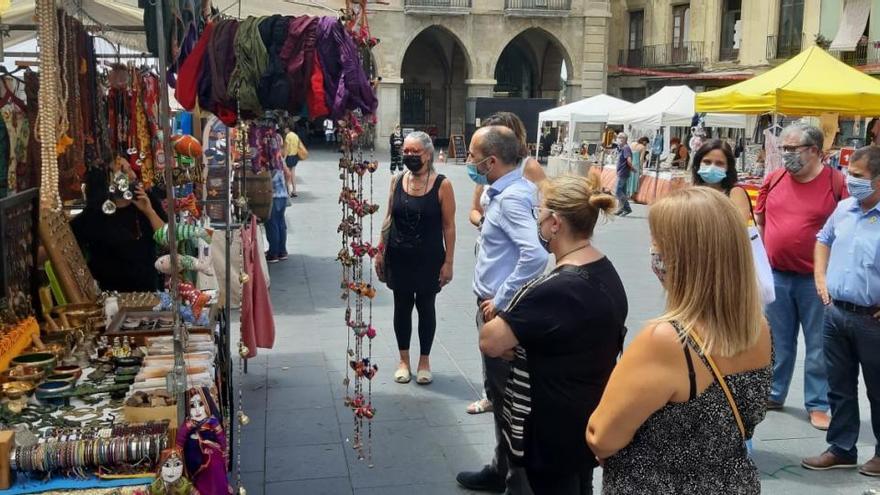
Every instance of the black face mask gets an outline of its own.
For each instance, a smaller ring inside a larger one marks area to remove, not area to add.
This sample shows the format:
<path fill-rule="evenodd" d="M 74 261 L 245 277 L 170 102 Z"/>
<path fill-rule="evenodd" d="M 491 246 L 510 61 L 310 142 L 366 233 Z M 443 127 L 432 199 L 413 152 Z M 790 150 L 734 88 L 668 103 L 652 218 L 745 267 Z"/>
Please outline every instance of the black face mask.
<path fill-rule="evenodd" d="M 412 172 L 417 172 L 422 168 L 423 164 L 420 155 L 403 155 L 402 160 L 403 164 Z"/>

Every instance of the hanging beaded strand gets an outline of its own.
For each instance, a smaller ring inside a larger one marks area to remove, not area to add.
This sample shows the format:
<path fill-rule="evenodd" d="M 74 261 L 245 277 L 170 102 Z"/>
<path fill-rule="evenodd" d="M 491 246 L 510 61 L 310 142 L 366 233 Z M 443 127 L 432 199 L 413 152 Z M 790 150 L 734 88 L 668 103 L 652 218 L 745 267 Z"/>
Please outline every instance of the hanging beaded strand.
<path fill-rule="evenodd" d="M 59 175 L 56 145 L 58 136 L 59 101 L 58 82 L 58 71 L 50 69 L 42 71 L 40 75 L 38 116 L 37 129 L 37 136 L 40 142 L 41 164 L 41 176 L 40 199 L 41 208 L 56 210 L 60 209 L 61 203 L 59 192 Z M 58 45 L 58 30 L 55 0 L 36 0 L 35 7 L 38 23 L 39 65 L 44 68 L 53 68 L 58 67 L 57 49 Z"/>

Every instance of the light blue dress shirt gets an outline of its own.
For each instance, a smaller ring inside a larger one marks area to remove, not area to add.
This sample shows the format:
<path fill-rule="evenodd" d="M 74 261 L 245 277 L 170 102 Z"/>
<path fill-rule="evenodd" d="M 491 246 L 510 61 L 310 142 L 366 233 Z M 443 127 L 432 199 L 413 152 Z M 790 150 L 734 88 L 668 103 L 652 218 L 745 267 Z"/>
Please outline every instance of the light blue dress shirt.
<path fill-rule="evenodd" d="M 826 277 L 828 292 L 832 299 L 862 306 L 871 307 L 880 306 L 880 203 L 867 212 L 863 211 L 855 198 L 849 198 L 840 202 L 836 209 L 817 236 L 818 241 L 831 248 L 831 253 Z"/>
<path fill-rule="evenodd" d="M 549 256 L 538 240 L 537 225 L 532 213 L 532 208 L 538 205 L 536 186 L 522 176 L 522 169 L 516 169 L 496 180 L 487 190 L 489 204 L 485 209 L 475 269 L 474 292 L 480 299 L 492 299 L 498 310 L 504 310 L 516 291 L 527 282 L 544 272 Z"/>

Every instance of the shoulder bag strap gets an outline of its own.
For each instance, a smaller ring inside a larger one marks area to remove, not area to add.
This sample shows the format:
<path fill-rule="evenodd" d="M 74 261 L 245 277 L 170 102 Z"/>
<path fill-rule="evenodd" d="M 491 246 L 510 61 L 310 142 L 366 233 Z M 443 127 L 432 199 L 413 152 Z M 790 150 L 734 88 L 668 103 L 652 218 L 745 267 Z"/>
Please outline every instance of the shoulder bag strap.
<path fill-rule="evenodd" d="M 702 353 L 709 365 L 717 382 L 722 389 L 733 412 L 739 430 L 744 440 L 747 439 L 745 427 L 739 411 L 731 392 L 723 376 L 711 356 L 704 352 Z M 704 348 L 703 344 L 699 336 L 694 332 L 690 332 L 690 335 L 702 351 Z"/>

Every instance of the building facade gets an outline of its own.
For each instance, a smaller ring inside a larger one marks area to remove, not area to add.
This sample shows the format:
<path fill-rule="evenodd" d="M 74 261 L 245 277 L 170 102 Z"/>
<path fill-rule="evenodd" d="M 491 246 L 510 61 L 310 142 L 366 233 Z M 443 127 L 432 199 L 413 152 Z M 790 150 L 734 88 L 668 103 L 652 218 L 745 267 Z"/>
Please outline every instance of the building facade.
<path fill-rule="evenodd" d="M 371 4 L 370 26 L 372 34 L 381 40 L 373 52 L 382 78 L 378 89 L 380 105 L 378 119 L 377 145 L 384 148 L 395 125 L 424 130 L 441 137 L 465 133 L 468 118 L 467 103 L 469 97 L 489 97 L 550 98 L 571 101 L 606 91 L 608 33 L 611 20 L 611 0 L 387 0 L 386 4 Z"/>
<path fill-rule="evenodd" d="M 690 86 L 698 92 L 726 86 L 753 76 L 799 53 L 803 49 L 816 43 L 817 35 L 825 33 L 824 26 L 835 21 L 827 12 L 829 2 L 822 0 L 694 0 L 689 2 L 676 0 L 614 0 L 611 7 L 612 13 L 609 48 L 609 93 L 635 102 L 666 85 L 681 84 Z"/>
<path fill-rule="evenodd" d="M 829 48 L 831 53 L 850 65 L 858 67 L 866 72 L 875 74 L 879 72 L 878 67 L 880 63 L 880 0 L 822 0 L 821 7 L 819 31 L 825 43 L 830 43 Z"/>

